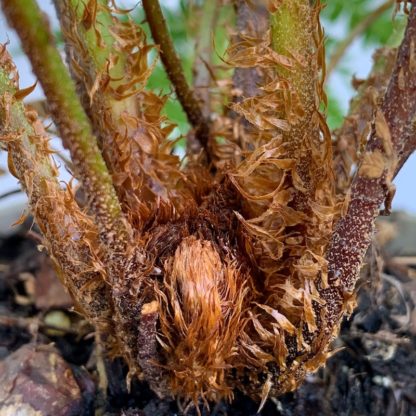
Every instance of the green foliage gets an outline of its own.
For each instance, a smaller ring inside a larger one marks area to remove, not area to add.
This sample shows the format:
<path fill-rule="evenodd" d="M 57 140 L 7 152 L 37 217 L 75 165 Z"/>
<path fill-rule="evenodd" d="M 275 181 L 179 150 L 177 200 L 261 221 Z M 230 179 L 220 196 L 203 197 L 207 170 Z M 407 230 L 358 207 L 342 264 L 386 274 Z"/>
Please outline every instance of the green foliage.
<path fill-rule="evenodd" d="M 189 19 L 190 13 L 190 2 L 181 0 L 177 10 L 173 10 L 162 6 L 164 15 L 166 20 L 177 51 L 181 58 L 186 78 L 192 86 L 192 72 L 196 48 L 195 33 L 198 29 L 198 24 Z M 221 60 L 227 47 L 228 37 L 226 22 L 231 26 L 233 15 L 231 7 L 222 7 L 218 19 L 219 23 L 212 40 L 215 48 L 215 52 L 213 58 L 213 64 L 218 65 L 223 64 Z M 175 95 L 171 94 L 165 104 L 164 113 L 172 122 L 176 123 L 178 128 L 174 132 L 172 138 L 175 139 L 179 136 L 186 135 L 190 127 L 185 114 L 178 100 L 175 99 Z M 159 60 L 148 82 L 148 88 L 154 91 L 159 91 L 162 95 L 167 94 L 172 92 L 171 85 L 164 68 Z M 139 8 L 135 18 L 139 22 L 144 21 L 144 14 L 142 9 Z M 148 39 L 151 39 L 150 31 L 146 25 L 144 27 L 147 33 Z M 183 147 L 184 141 L 180 140 L 178 145 Z"/>
<path fill-rule="evenodd" d="M 341 106 L 340 105 L 339 98 L 338 98 L 333 94 L 331 90 L 330 90 L 328 94 L 328 109 L 327 118 L 328 124 L 331 128 L 335 128 L 341 125 L 343 121 L 345 115 Z"/>
<path fill-rule="evenodd" d="M 186 17 L 187 11 L 185 7 L 181 7 L 175 11 L 165 8 L 163 10 L 167 23 L 178 53 L 180 54 L 186 77 L 189 81 L 191 77 L 192 67 L 192 48 L 188 37 L 186 23 L 188 21 Z M 180 104 L 172 94 L 168 99 L 165 105 L 164 112 L 167 117 L 173 122 L 177 124 L 178 128 L 174 133 L 174 138 L 186 133 L 189 129 L 189 125 L 184 112 Z M 171 85 L 163 66 L 159 59 L 156 66 L 148 82 L 147 88 L 163 95 L 167 94 L 171 92 Z M 137 13 L 134 19 L 138 22 L 143 22 L 145 18 L 142 8 L 137 8 Z M 149 28 L 144 25 L 148 39 L 152 39 Z M 151 53 L 151 59 L 156 59 L 155 53 Z"/>
<path fill-rule="evenodd" d="M 347 29 L 351 30 L 355 27 L 375 9 L 383 2 L 377 2 L 373 0 L 352 0 L 348 1 L 342 0 L 332 0 L 325 2 L 326 6 L 322 15 L 323 21 L 332 22 L 341 22 L 346 25 Z M 363 38 L 365 43 L 372 46 L 376 44 L 380 45 L 385 44 L 391 35 L 393 30 L 391 25 L 392 21 L 391 17 L 392 13 L 388 11 L 378 18 L 375 24 L 371 25 L 364 34 Z M 329 41 L 334 40 L 329 37 Z"/>
<path fill-rule="evenodd" d="M 327 0 L 322 15 L 326 36 L 327 57 L 330 57 L 348 33 L 382 3 L 381 1 L 367 0 Z M 189 2 L 181 0 L 177 10 L 164 8 L 164 13 L 178 52 L 182 59 L 185 72 L 188 80 L 192 83 L 192 67 L 194 58 L 195 44 L 194 38 L 197 27 L 189 27 L 192 23 L 188 18 L 190 13 Z M 361 45 L 367 49 L 375 49 L 384 45 L 396 46 L 402 38 L 406 20 L 400 15 L 392 20 L 392 10 L 389 10 L 377 19 L 361 36 Z M 339 93 L 336 87 L 332 86 L 327 92 L 329 97 L 328 108 L 328 121 L 331 128 L 336 128 L 341 124 L 347 108 L 345 95 Z M 223 55 L 227 44 L 227 34 L 226 30 L 227 22 L 232 22 L 232 8 L 223 8 L 218 28 L 215 32 L 214 42 L 217 54 L 214 58 L 214 63 L 221 64 L 219 57 Z M 189 128 L 185 115 L 179 103 L 174 97 L 169 97 L 165 107 L 165 114 L 179 126 L 174 136 L 185 135 Z M 149 88 L 159 88 L 161 95 L 171 92 L 171 87 L 163 68 L 159 62 L 149 81 Z M 335 70 L 342 78 L 344 85 L 350 85 L 351 80 L 354 73 L 351 69 L 346 67 L 341 62 Z M 138 21 L 143 21 L 144 15 L 139 11 L 137 17 Z"/>
<path fill-rule="evenodd" d="M 326 35 L 327 58 L 329 58 L 348 34 L 352 30 L 375 9 L 381 5 L 384 1 L 366 0 L 324 0 L 325 6 L 322 15 L 322 19 Z M 195 3 L 190 1 L 180 0 L 178 9 L 162 8 L 176 47 L 182 61 L 186 77 L 192 84 L 192 71 L 195 49 L 195 31 L 198 26 L 190 27 L 192 23 L 189 18 L 190 14 L 190 5 Z M 397 46 L 402 39 L 406 22 L 405 16 L 399 15 L 393 20 L 392 15 L 393 10 L 389 10 L 377 19 L 363 34 L 360 39 L 361 45 L 366 48 L 375 49 L 384 45 Z M 328 87 L 328 122 L 331 128 L 335 128 L 341 125 L 346 109 L 346 97 L 338 92 L 336 86 Z M 220 60 L 227 46 L 227 22 L 231 27 L 232 17 L 232 7 L 222 8 L 218 26 L 213 39 L 216 51 L 214 58 L 214 64 L 221 64 Z M 178 127 L 173 134 L 173 138 L 186 134 L 189 129 L 189 124 L 179 102 L 172 95 L 167 101 L 164 112 Z M 148 88 L 166 94 L 171 93 L 171 86 L 164 69 L 159 61 L 148 83 Z M 354 72 L 341 62 L 334 71 L 342 77 L 345 86 L 350 84 Z M 136 16 L 138 22 L 145 21 L 143 12 L 139 6 Z M 62 38 L 60 32 L 54 33 L 61 44 Z M 147 37 L 151 39 L 150 32 Z"/>
<path fill-rule="evenodd" d="M 370 14 L 381 5 L 385 1 L 363 0 L 327 0 L 322 15 L 323 24 L 326 31 L 327 60 L 329 59 L 339 46 L 353 29 Z M 389 10 L 385 12 L 374 22 L 366 29 L 358 41 L 363 49 L 363 54 L 369 50 L 373 50 L 385 45 L 392 46 L 397 46 L 402 39 L 406 22 L 406 18 L 402 15 L 398 15 L 393 20 L 393 5 Z M 337 87 L 332 85 L 327 92 L 329 97 L 328 114 L 328 122 L 331 128 L 335 128 L 341 125 L 344 116 L 347 108 L 343 94 L 339 94 Z M 338 74 L 343 81 L 344 85 L 349 85 L 354 74 L 354 70 L 350 67 L 346 67 L 341 60 L 334 72 Z"/>

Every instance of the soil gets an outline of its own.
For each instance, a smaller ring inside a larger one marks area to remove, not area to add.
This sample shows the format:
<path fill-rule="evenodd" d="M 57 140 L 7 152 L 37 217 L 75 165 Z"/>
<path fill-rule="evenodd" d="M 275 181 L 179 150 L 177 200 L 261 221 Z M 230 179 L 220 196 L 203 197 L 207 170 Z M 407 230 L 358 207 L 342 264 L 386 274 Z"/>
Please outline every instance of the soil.
<path fill-rule="evenodd" d="M 145 383 L 133 380 L 130 391 L 125 382 L 127 371 L 125 365 L 119 360 L 112 362 L 107 361 L 95 342 L 94 329 L 71 309 L 71 301 L 58 281 L 47 257 L 39 248 L 35 232 L 24 225 L 13 235 L 0 240 L 0 416 L 20 414 L 41 416 L 94 415 L 131 415 L 162 416 L 186 414 L 197 414 L 197 409 L 184 409 L 174 400 L 159 400 Z M 334 343 L 335 354 L 329 359 L 325 368 L 310 376 L 296 392 L 270 399 L 259 414 L 288 416 L 295 415 L 416 415 L 416 263 L 413 249 L 403 257 L 390 252 L 381 254 L 372 246 L 359 285 L 358 307 L 350 319 L 343 323 L 340 336 Z M 237 392 L 232 404 L 222 403 L 199 409 L 202 415 L 257 415 L 258 404 Z"/>

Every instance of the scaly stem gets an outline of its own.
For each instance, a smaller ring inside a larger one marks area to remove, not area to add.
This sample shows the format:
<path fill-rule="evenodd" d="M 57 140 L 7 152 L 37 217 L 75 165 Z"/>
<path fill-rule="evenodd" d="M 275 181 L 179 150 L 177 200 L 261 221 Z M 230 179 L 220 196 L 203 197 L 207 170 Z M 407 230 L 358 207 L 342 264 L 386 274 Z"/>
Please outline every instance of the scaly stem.
<path fill-rule="evenodd" d="M 167 138 L 173 126 L 166 122 L 161 112 L 165 99 L 144 89 L 153 68 L 154 62 L 150 64 L 148 55 L 154 49 L 153 45 L 148 45 L 144 31 L 131 20 L 123 21 L 112 14 L 117 12 L 116 6 L 110 7 L 107 0 L 91 0 L 85 3 L 74 0 L 54 0 L 65 41 L 68 64 L 84 109 L 90 119 L 102 153 L 110 173 L 124 213 L 131 223 L 142 223 L 141 213 L 144 205 L 153 204 L 157 198 L 169 199 L 176 204 L 180 204 L 176 187 L 179 181 L 183 182 L 179 158 L 170 152 L 173 143 Z"/>
<path fill-rule="evenodd" d="M 117 52 L 114 48 L 115 38 L 111 32 L 114 22 L 106 0 L 98 0 L 85 4 L 76 0 L 54 0 L 55 7 L 62 27 L 64 37 L 67 42 L 66 46 L 71 69 L 73 70 L 71 59 L 76 59 L 84 70 L 86 74 L 72 73 L 83 96 L 84 108 L 87 112 L 91 111 L 90 102 L 99 91 L 92 91 L 93 85 L 83 85 L 90 76 L 94 80 L 87 80 L 92 84 L 105 75 L 110 78 L 110 87 L 115 88 L 124 82 L 126 55 Z M 108 104 L 116 118 L 124 111 L 134 111 L 136 104 L 136 97 L 132 96 L 121 99 L 115 99 L 108 91 L 101 94 L 107 97 Z M 90 116 L 94 124 L 94 117 Z M 100 141 L 105 139 L 99 136 Z M 111 65 L 108 64 L 112 57 Z M 85 49 L 80 51 L 80 47 Z"/>
<path fill-rule="evenodd" d="M 367 79 L 359 84 L 357 88 L 357 94 L 351 99 L 348 115 L 345 119 L 343 125 L 334 132 L 334 156 L 333 163 L 337 185 L 337 192 L 345 195 L 351 184 L 353 174 L 352 169 L 353 164 L 357 163 L 361 152 L 368 135 L 373 117 L 374 109 L 376 100 L 382 97 L 384 93 L 392 74 L 397 54 L 397 49 L 392 49 L 384 48 L 377 51 L 373 58 L 374 62 L 372 70 Z"/>
<path fill-rule="evenodd" d="M 237 43 L 243 41 L 245 36 L 260 39 L 264 38 L 266 33 L 270 26 L 269 21 L 269 14 L 263 0 L 253 0 L 250 4 L 245 0 L 235 0 L 234 5 L 236 16 Z M 245 99 L 257 96 L 261 94 L 260 86 L 264 80 L 264 75 L 263 70 L 259 67 L 236 67 L 232 78 L 234 89 L 238 93 L 233 102 L 241 102 Z M 251 126 L 248 120 L 244 117 L 239 120 L 240 128 L 244 131 L 248 132 Z M 238 144 L 243 150 L 246 146 L 243 139 L 246 134 L 237 134 L 236 139 Z M 232 110 L 229 115 L 233 118 L 238 115 Z"/>
<path fill-rule="evenodd" d="M 379 207 L 390 195 L 391 181 L 401 165 L 416 148 L 415 132 L 416 106 L 416 0 L 413 1 L 404 39 L 400 47 L 394 70 L 382 105 L 377 111 L 377 116 L 372 128 L 365 155 L 351 186 L 351 197 L 347 213 L 338 223 L 326 255 L 329 265 L 329 278 L 332 288 L 324 291 L 322 296 L 327 300 L 327 321 L 331 327 L 337 325 L 345 309 L 335 306 L 339 300 L 346 299 L 352 294 L 366 252 L 374 232 L 374 221 L 379 213 Z"/>
<path fill-rule="evenodd" d="M 207 1 L 205 0 L 199 10 L 195 10 L 194 12 L 199 18 L 198 22 L 194 22 L 193 26 L 198 32 L 196 40 L 196 56 L 194 64 L 194 86 L 198 93 L 198 95 L 202 102 L 201 105 L 204 117 L 208 118 L 211 112 L 210 88 L 211 74 L 206 65 L 210 65 L 213 51 L 212 45 L 213 47 L 212 37 L 215 23 L 218 16 L 218 4 L 217 0 Z"/>
<path fill-rule="evenodd" d="M 108 333 L 111 313 L 111 305 L 108 288 L 99 269 L 94 267 L 99 264 L 98 255 L 99 251 L 96 227 L 92 220 L 81 211 L 74 199 L 72 193 L 61 189 L 56 169 L 50 156 L 51 151 L 48 145 L 48 139 L 41 123 L 34 111 L 26 111 L 22 102 L 17 98 L 18 86 L 17 72 L 4 46 L 0 52 L 0 144 L 7 150 L 10 170 L 19 180 L 28 197 L 31 210 L 44 238 L 43 244 L 47 247 L 58 270 L 58 274 L 76 301 L 79 310 L 100 329 Z"/>
<path fill-rule="evenodd" d="M 114 37 L 111 33 L 111 28 L 113 23 L 111 13 L 109 12 L 107 0 L 98 0 L 86 3 L 75 0 L 54 0 L 55 7 L 59 15 L 64 14 L 66 15 L 59 18 L 72 18 L 72 24 L 76 23 L 80 32 L 82 32 L 83 39 L 88 46 L 88 50 L 97 68 L 102 68 L 106 63 L 109 58 L 114 41 Z M 111 67 L 110 74 L 114 78 L 122 76 L 123 66 L 125 57 Z"/>
<path fill-rule="evenodd" d="M 10 24 L 17 32 L 22 42 L 23 47 L 31 62 L 35 73 L 39 79 L 49 103 L 52 117 L 59 130 L 62 140 L 69 150 L 76 169 L 76 173 L 82 182 L 85 190 L 91 201 L 92 209 L 96 216 L 100 232 L 104 240 L 111 245 L 117 237 L 125 238 L 127 231 L 121 217 L 121 209 L 110 177 L 94 136 L 88 119 L 81 105 L 73 83 L 54 43 L 52 35 L 42 13 L 34 0 L 1 0 L 3 10 Z"/>
<path fill-rule="evenodd" d="M 164 65 L 169 78 L 173 85 L 178 98 L 187 116 L 190 123 L 195 129 L 197 138 L 203 147 L 207 147 L 209 136 L 209 125 L 207 120 L 204 116 L 200 105 L 193 92 L 190 88 L 186 80 L 180 59 L 177 54 L 158 0 L 143 0 L 142 2 L 151 31 L 153 38 L 160 48 L 161 54 L 161 59 Z"/>
<path fill-rule="evenodd" d="M 196 44 L 196 53 L 195 60 L 193 64 L 193 85 L 195 90 L 195 94 L 198 98 L 201 104 L 201 110 L 204 117 L 208 119 L 211 113 L 211 107 L 212 105 L 210 93 L 211 80 L 212 74 L 209 67 L 212 63 L 213 44 L 212 40 L 212 36 L 215 24 L 218 17 L 219 7 L 217 0 L 211 1 L 204 1 L 202 6 L 195 5 L 191 10 L 195 14 L 196 18 L 190 26 L 190 31 L 197 31 Z M 187 136 L 186 147 L 187 154 L 199 154 L 202 148 L 202 144 L 192 131 Z"/>
<path fill-rule="evenodd" d="M 296 171 L 303 183 L 303 191 L 298 192 L 294 197 L 293 207 L 297 210 L 305 212 L 309 209 L 308 197 L 316 198 L 315 191 L 319 183 L 330 182 L 331 173 L 324 162 L 331 151 L 330 139 L 328 131 L 323 118 L 319 113 L 319 106 L 321 101 L 325 101 L 320 74 L 321 67 L 324 63 L 323 58 L 323 36 L 318 17 L 321 6 L 318 0 L 313 7 L 309 0 L 280 0 L 276 2 L 276 10 L 271 16 L 271 43 L 274 51 L 293 60 L 293 68 L 278 68 L 277 72 L 280 79 L 285 80 L 289 84 L 290 104 L 291 110 L 284 110 L 282 117 L 290 122 L 290 130 L 282 134 L 290 157 L 296 160 Z M 319 171 L 321 167 L 325 170 L 319 175 L 311 173 Z M 325 133 L 323 142 L 321 142 L 321 131 Z M 320 149 L 318 153 L 315 149 Z"/>
<path fill-rule="evenodd" d="M 268 13 L 264 3 L 260 0 L 255 0 L 249 4 L 246 0 L 235 0 L 236 16 L 236 26 L 239 36 L 239 41 L 241 38 L 241 34 L 255 38 L 261 38 L 269 28 Z M 234 87 L 240 90 L 242 99 L 243 98 L 253 97 L 259 94 L 259 86 L 261 82 L 261 78 L 258 68 L 241 68 L 237 67 L 234 71 L 233 80 Z"/>
<path fill-rule="evenodd" d="M 273 50 L 282 55 L 293 57 L 296 63 L 295 69 L 279 69 L 279 75 L 288 80 L 291 86 L 298 97 L 305 113 L 303 117 L 303 124 L 309 124 L 311 118 L 313 113 L 316 109 L 316 92 L 315 87 L 318 74 L 318 69 L 315 54 L 313 39 L 312 8 L 309 0 L 284 0 L 279 3 L 276 11 L 271 18 L 271 38 Z"/>

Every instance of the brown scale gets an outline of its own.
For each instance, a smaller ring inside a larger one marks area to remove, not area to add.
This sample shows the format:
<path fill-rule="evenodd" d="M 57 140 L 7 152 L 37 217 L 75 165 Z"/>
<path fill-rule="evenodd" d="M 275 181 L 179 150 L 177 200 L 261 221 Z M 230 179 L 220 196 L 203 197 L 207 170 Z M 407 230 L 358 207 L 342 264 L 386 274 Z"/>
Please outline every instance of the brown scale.
<path fill-rule="evenodd" d="M 265 345 L 261 348 L 251 349 L 259 342 L 257 333 L 252 321 L 252 314 L 262 312 L 256 305 L 267 301 L 262 294 L 264 276 L 250 263 L 244 249 L 244 238 L 234 212 L 241 209 L 239 196 L 229 181 L 225 180 L 219 185 L 215 186 L 211 193 L 205 197 L 199 207 L 191 206 L 190 210 L 173 221 L 160 224 L 150 221 L 151 225 L 145 231 L 145 250 L 153 267 L 146 280 L 149 296 L 141 295 L 142 308 L 138 334 L 138 350 L 140 370 L 153 389 L 162 397 L 172 393 L 188 400 L 217 400 L 232 397 L 234 387 L 254 397 L 262 399 L 272 392 L 278 393 L 287 390 L 287 384 L 278 382 L 282 372 L 270 346 Z M 215 343 L 224 342 L 228 347 L 224 351 L 209 344 L 215 335 L 201 331 L 204 326 L 199 323 L 195 334 L 191 316 L 183 316 L 178 321 L 176 314 L 184 313 L 192 297 L 192 306 L 199 314 L 204 315 L 204 308 L 212 308 L 215 302 L 203 302 L 211 296 L 219 296 L 220 309 L 216 314 L 211 310 L 223 326 L 222 330 L 214 326 L 210 330 L 217 331 Z M 289 368 L 299 356 L 305 356 L 305 351 L 299 349 L 297 336 L 287 334 L 284 341 L 287 352 L 285 365 Z M 212 273 L 198 273 L 199 267 L 205 270 L 204 255 L 211 258 L 216 268 Z M 305 371 L 300 368 L 294 370 L 293 386 L 305 376 Z M 211 349 L 219 362 L 217 369 L 204 353 Z M 303 338 L 310 344 L 314 338 L 304 323 Z M 259 365 L 255 352 L 271 357 L 266 363 Z M 187 251 L 199 255 L 189 259 L 192 264 L 185 264 Z M 227 320 L 227 316 L 234 310 L 239 310 L 238 316 Z M 227 271 L 236 273 L 230 281 L 224 275 Z M 234 285 L 234 297 L 227 298 L 227 292 Z M 215 273 L 221 274 L 215 285 L 209 286 L 216 278 Z M 185 272 L 181 277 L 176 272 L 181 266 Z M 263 326 L 268 327 L 267 319 L 260 317 Z M 176 300 L 178 309 L 173 308 Z M 181 358 L 176 360 L 175 352 Z M 273 378 L 275 386 L 270 385 Z"/>
<path fill-rule="evenodd" d="M 292 13 L 300 13 L 298 31 L 307 43 L 306 65 L 301 64 L 291 42 L 280 52 L 281 38 L 271 44 L 269 32 L 253 33 L 254 27 L 243 24 L 256 9 L 247 10 L 248 3 L 236 1 L 238 27 L 247 27 L 247 33 L 239 33 L 228 51 L 228 62 L 239 68 L 233 82 L 241 83 L 243 95 L 232 103 L 233 119 L 225 112 L 212 123 L 210 142 L 205 151 L 212 156 L 188 154 L 182 163 L 172 152 L 174 144 L 168 138 L 174 127 L 160 114 L 166 99 L 144 89 L 152 69 L 146 58 L 152 47 L 132 19 L 124 22 L 115 17 L 119 11 L 90 0 L 78 21 L 71 0 L 56 1 L 71 67 L 89 122 L 91 144 L 96 138 L 107 164 L 95 152 L 104 175 L 90 175 L 77 142 L 77 121 L 70 118 L 56 97 L 59 88 L 45 69 L 45 50 L 51 52 L 51 42 L 42 50 L 35 41 L 38 32 L 51 41 L 39 15 L 28 16 L 22 4 L 31 5 L 32 0 L 1 0 L 6 15 L 18 32 L 53 109 L 52 115 L 64 141 L 66 136 L 76 170 L 84 183 L 87 200 L 95 202 L 83 210 L 75 202 L 71 189 L 61 190 L 44 133 L 34 114 L 26 113 L 21 100 L 26 93 L 18 88 L 18 77 L 4 46 L 0 50 L 0 141 L 9 154 L 9 168 L 20 180 L 29 197 L 31 207 L 58 270 L 81 312 L 98 328 L 109 354 L 122 356 L 129 365 L 130 375 L 144 378 L 160 396 L 176 396 L 188 402 L 231 399 L 236 388 L 263 402 L 270 396 L 294 390 L 305 377 L 325 363 L 332 338 L 337 334 L 342 317 L 354 307 L 354 285 L 372 234 L 372 224 L 394 174 L 414 148 L 415 72 L 416 0 L 412 0 L 412 13 L 383 106 L 375 110 L 368 146 L 344 204 L 341 200 L 350 184 L 350 161 L 359 162 L 357 149 L 363 131 L 354 125 L 371 119 L 373 94 L 356 104 L 357 115 L 364 102 L 368 111 L 346 124 L 337 141 L 337 165 L 343 172 L 334 179 L 331 135 L 317 104 L 324 101 L 323 34 L 318 19 L 321 3 L 302 0 L 302 8 L 289 0 L 270 1 L 277 14 L 285 4 Z M 106 202 L 101 176 L 110 179 L 117 194 Z M 103 44 L 98 30 L 104 18 L 112 22 L 110 35 Z M 259 83 L 255 85 L 244 82 L 255 73 Z M 93 59 L 98 45 L 105 59 Z M 28 33 L 34 20 L 38 24 L 36 33 Z M 260 18 L 270 12 L 261 7 L 258 11 Z M 109 216 L 108 205 L 121 215 Z M 211 159 L 212 167 L 202 163 Z M 107 57 L 113 58 L 111 69 Z"/>

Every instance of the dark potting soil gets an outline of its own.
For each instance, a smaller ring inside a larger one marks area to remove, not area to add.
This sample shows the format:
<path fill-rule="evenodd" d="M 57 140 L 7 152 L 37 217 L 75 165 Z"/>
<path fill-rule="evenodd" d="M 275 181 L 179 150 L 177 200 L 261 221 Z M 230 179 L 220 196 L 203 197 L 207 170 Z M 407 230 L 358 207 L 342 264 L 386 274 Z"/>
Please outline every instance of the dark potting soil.
<path fill-rule="evenodd" d="M 32 232 L 28 237 L 27 228 L 23 227 L 16 234 L 0 240 L 0 414 L 13 414 L 12 410 L 25 409 L 25 414 L 60 415 L 140 415 L 157 416 L 180 415 L 183 411 L 175 400 L 159 400 L 145 383 L 134 380 L 129 391 L 126 384 L 127 369 L 121 360 L 107 361 L 95 343 L 93 328 L 71 309 L 71 301 L 62 289 L 45 254 L 38 249 L 38 242 Z M 398 263 L 390 256 L 378 254 L 373 248 L 359 283 L 358 307 L 351 318 L 343 323 L 340 335 L 333 345 L 337 352 L 328 361 L 326 367 L 311 375 L 297 391 L 268 401 L 260 414 L 289 416 L 296 415 L 384 415 L 416 415 L 416 265 L 402 260 Z M 201 407 L 200 412 L 204 415 L 222 415 L 248 416 L 257 414 L 258 404 L 237 392 L 232 403 L 211 404 L 209 409 Z M 198 414 L 196 409 L 188 409 L 188 415 Z"/>

